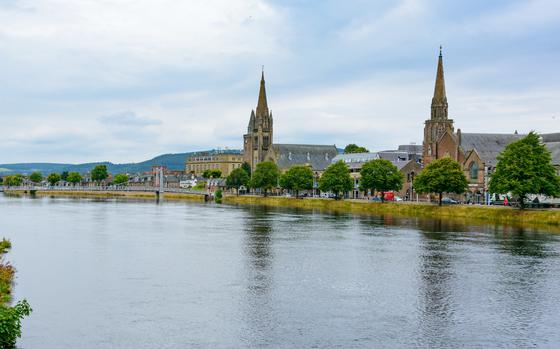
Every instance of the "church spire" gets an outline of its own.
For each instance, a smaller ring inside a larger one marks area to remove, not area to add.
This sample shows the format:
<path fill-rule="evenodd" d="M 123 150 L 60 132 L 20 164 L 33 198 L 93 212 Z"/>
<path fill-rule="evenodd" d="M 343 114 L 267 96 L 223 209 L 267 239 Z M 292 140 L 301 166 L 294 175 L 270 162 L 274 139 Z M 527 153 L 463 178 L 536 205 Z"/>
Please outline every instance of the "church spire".
<path fill-rule="evenodd" d="M 267 116 L 269 112 L 268 109 L 267 102 L 265 85 L 264 72 L 264 68 L 263 68 L 260 85 L 260 89 L 259 93 L 258 102 L 256 110 L 256 114 L 258 118 L 259 117 Z"/>
<path fill-rule="evenodd" d="M 431 107 L 432 109 L 431 118 L 434 119 L 448 119 L 448 105 L 446 95 L 444 75 L 443 65 L 442 46 L 440 46 L 440 55 L 439 53 L 437 72 L 433 98 Z"/>

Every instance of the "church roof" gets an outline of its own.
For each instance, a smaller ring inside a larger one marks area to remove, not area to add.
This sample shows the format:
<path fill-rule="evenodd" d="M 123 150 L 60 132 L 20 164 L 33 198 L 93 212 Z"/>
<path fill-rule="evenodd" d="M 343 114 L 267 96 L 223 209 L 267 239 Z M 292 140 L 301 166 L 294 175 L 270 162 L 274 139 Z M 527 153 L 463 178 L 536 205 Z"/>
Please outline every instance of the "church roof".
<path fill-rule="evenodd" d="M 543 134 L 539 135 L 542 137 L 544 143 L 553 142 L 560 142 L 560 133 L 552 133 L 548 134 Z"/>
<path fill-rule="evenodd" d="M 331 164 L 331 160 L 338 154 L 337 148 L 333 145 L 315 145 L 293 144 L 274 144 L 273 147 L 276 157 L 276 163 L 280 169 L 287 169 L 296 165 L 311 165 L 312 169 L 316 171 L 321 171 L 327 168 Z"/>
<path fill-rule="evenodd" d="M 546 142 L 545 145 L 550 152 L 551 152 L 552 164 L 557 166 L 560 165 L 560 141 L 558 142 Z"/>
<path fill-rule="evenodd" d="M 475 149 L 483 161 L 490 166 L 495 166 L 497 163 L 497 157 L 500 152 L 502 152 L 507 145 L 524 137 L 524 135 L 514 134 L 498 134 L 476 133 L 461 133 L 461 146 L 465 152 L 465 153 Z"/>

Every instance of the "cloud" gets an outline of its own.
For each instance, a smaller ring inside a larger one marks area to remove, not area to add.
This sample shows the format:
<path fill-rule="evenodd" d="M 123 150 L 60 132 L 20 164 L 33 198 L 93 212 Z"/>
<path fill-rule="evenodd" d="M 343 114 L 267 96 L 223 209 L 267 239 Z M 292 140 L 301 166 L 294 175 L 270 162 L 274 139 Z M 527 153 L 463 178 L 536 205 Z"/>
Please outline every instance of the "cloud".
<path fill-rule="evenodd" d="M 428 117 L 439 43 L 444 44 L 446 79 L 451 116 L 465 132 L 508 132 L 535 129 L 545 132 L 558 131 L 560 74 L 556 68 L 560 50 L 556 38 L 560 33 L 558 4 L 552 0 L 452 2 L 437 0 L 319 2 L 248 0 L 158 0 L 82 0 L 12 0 L 0 2 L 0 153 L 0 162 L 45 161 L 78 162 L 108 160 L 116 162 L 139 161 L 162 153 L 198 150 L 219 147 L 240 148 L 251 110 L 256 106 L 261 65 L 265 64 L 269 102 L 275 117 L 275 141 L 286 143 L 362 144 L 373 150 L 393 148 L 402 143 L 421 142 L 423 121 Z"/>
<path fill-rule="evenodd" d="M 106 125 L 112 125 L 121 126 L 129 128 L 134 127 L 142 127 L 152 125 L 161 125 L 162 121 L 138 116 L 135 112 L 127 111 L 118 113 L 104 116 L 99 118 L 100 122 Z"/>

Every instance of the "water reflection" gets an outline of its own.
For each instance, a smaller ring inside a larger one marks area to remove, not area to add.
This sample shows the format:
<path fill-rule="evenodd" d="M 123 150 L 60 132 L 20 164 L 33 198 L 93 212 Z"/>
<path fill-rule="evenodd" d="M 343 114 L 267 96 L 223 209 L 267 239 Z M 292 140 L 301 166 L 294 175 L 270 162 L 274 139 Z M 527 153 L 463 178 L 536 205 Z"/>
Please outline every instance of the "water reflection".
<path fill-rule="evenodd" d="M 273 231 L 271 217 L 269 217 L 269 209 L 263 208 L 250 207 L 245 210 L 246 214 L 243 230 L 244 234 L 244 253 L 247 261 L 246 272 L 246 294 L 244 298 L 244 313 L 245 323 L 241 334 L 243 342 L 248 343 L 250 347 L 267 342 L 270 336 L 269 332 L 274 328 L 273 311 L 270 296 L 273 281 L 272 276 L 272 267 L 273 255 L 271 243 Z"/>
<path fill-rule="evenodd" d="M 443 343 L 447 342 L 446 338 L 453 321 L 454 297 L 451 281 L 454 277 L 453 264 L 454 260 L 450 252 L 450 243 L 448 232 L 460 228 L 455 225 L 439 220 L 418 222 L 421 229 L 421 236 L 419 256 L 419 288 L 418 292 L 419 300 L 419 328 L 420 332 L 419 341 L 423 346 L 434 347 L 440 347 Z"/>

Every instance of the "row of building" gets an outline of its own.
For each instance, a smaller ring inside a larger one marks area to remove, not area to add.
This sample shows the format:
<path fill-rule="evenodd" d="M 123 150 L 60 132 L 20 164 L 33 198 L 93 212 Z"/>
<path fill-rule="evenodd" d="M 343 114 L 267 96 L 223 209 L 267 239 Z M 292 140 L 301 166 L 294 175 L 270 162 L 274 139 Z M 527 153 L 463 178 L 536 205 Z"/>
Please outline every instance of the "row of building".
<path fill-rule="evenodd" d="M 423 145 L 401 145 L 395 150 L 388 150 L 369 153 L 341 154 L 335 145 L 296 144 L 274 143 L 273 120 L 272 112 L 268 109 L 264 72 L 261 77 L 257 106 L 250 114 L 247 131 L 243 136 L 243 153 L 203 154 L 188 158 L 185 171 L 200 176 L 205 169 L 220 169 L 224 177 L 245 162 L 254 170 L 257 164 L 264 161 L 274 161 L 282 172 L 296 165 L 310 166 L 318 179 L 327 167 L 340 159 L 347 164 L 355 181 L 355 188 L 349 196 L 358 198 L 362 195 L 358 190 L 361 166 L 367 161 L 380 158 L 389 160 L 403 173 L 405 184 L 399 195 L 406 199 L 412 199 L 415 195 L 413 184 L 414 177 L 431 161 L 445 156 L 449 156 L 460 163 L 469 181 L 469 191 L 466 199 L 472 202 L 483 202 L 488 199 L 487 189 L 490 176 L 495 169 L 498 155 L 511 142 L 518 140 L 524 136 L 516 132 L 509 134 L 481 133 L 463 133 L 459 128 L 455 132 L 453 119 L 449 119 L 445 84 L 442 53 L 440 47 L 434 92 L 431 104 L 431 116 L 424 122 Z M 560 172 L 560 133 L 541 134 L 542 140 L 551 153 L 553 162 Z"/>

